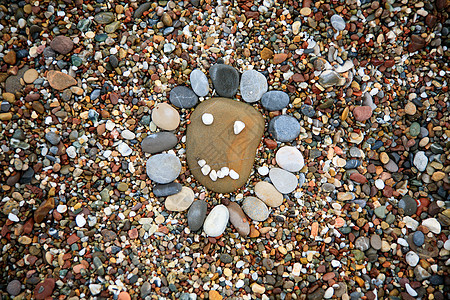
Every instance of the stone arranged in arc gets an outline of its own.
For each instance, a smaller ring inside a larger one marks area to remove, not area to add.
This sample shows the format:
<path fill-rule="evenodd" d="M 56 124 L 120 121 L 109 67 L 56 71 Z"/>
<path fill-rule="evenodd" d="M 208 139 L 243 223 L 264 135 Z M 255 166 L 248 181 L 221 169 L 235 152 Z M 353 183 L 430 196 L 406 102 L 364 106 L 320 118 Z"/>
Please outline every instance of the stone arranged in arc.
<path fill-rule="evenodd" d="M 294 117 L 287 115 L 281 115 L 273 118 L 269 123 L 268 131 L 277 141 L 282 142 L 290 142 L 297 138 L 300 133 L 301 127 L 298 121 Z"/>
<path fill-rule="evenodd" d="M 291 146 L 284 146 L 277 151 L 276 156 L 276 161 L 279 166 L 285 170 L 292 172 L 297 172 L 301 170 L 304 166 L 304 160 L 303 156 L 300 151 L 296 148 Z"/>
<path fill-rule="evenodd" d="M 151 134 L 144 138 L 141 143 L 141 147 L 143 152 L 152 154 L 157 153 L 171 149 L 178 143 L 178 139 L 174 133 L 168 132 L 156 132 L 158 133 Z"/>
<path fill-rule="evenodd" d="M 239 86 L 239 73 L 236 69 L 231 66 L 223 64 L 215 64 L 210 68 L 209 73 L 216 92 L 219 96 L 231 98 L 234 97 L 238 90 Z"/>
<path fill-rule="evenodd" d="M 168 196 L 165 201 L 164 205 L 167 210 L 172 211 L 181 212 L 186 210 L 190 207 L 193 202 L 195 197 L 194 193 L 192 189 L 188 187 L 182 187 L 181 191 L 176 194 Z"/>
<path fill-rule="evenodd" d="M 227 224 L 229 220 L 229 212 L 226 206 L 222 205 L 216 205 L 211 211 L 206 218 L 204 222 L 203 228 L 205 233 L 210 237 L 217 237 L 223 234 L 226 228 Z"/>
<path fill-rule="evenodd" d="M 180 192 L 182 188 L 181 184 L 177 182 L 170 182 L 172 183 L 164 184 L 158 184 L 153 187 L 152 191 L 155 197 L 166 197 Z"/>
<path fill-rule="evenodd" d="M 169 183 L 173 181 L 177 178 L 181 171 L 181 163 L 178 157 L 172 154 L 163 153 L 151 156 L 147 161 L 146 166 L 146 170 L 147 174 L 151 180 L 161 184 L 165 184 Z"/>
<path fill-rule="evenodd" d="M 264 75 L 257 71 L 253 70 L 248 70 L 243 73 L 241 77 L 240 88 L 241 95 L 243 100 L 248 103 L 253 103 L 261 99 L 262 96 L 267 92 L 268 88 L 267 80 Z"/>
<path fill-rule="evenodd" d="M 192 204 L 189 209 L 187 216 L 188 226 L 191 231 L 196 231 L 202 228 L 204 221 L 206 217 L 207 209 L 207 203 L 203 200 L 197 200 L 192 203 Z"/>
<path fill-rule="evenodd" d="M 155 125 L 164 130 L 172 131 L 179 127 L 180 120 L 180 116 L 176 109 L 166 103 L 159 103 L 153 108 L 151 117 Z"/>
<path fill-rule="evenodd" d="M 209 83 L 206 75 L 199 69 L 194 69 L 190 74 L 190 80 L 192 89 L 198 97 L 203 97 L 209 94 Z"/>
<path fill-rule="evenodd" d="M 261 102 L 262 106 L 267 110 L 272 111 L 277 111 L 287 107 L 290 101 L 289 96 L 288 94 L 282 91 L 271 90 L 271 91 L 266 92 L 262 97 Z"/>
<path fill-rule="evenodd" d="M 250 226 L 246 216 L 242 209 L 238 204 L 234 202 L 230 202 L 227 207 L 229 212 L 229 218 L 230 222 L 235 228 L 241 236 L 246 237 L 250 232 Z"/>
<path fill-rule="evenodd" d="M 277 207 L 281 205 L 283 201 L 283 195 L 279 192 L 277 190 L 273 185 L 268 182 L 261 181 L 256 184 L 254 190 L 255 188 L 255 193 L 257 197 L 261 200 L 267 205 L 271 207 Z"/>
<path fill-rule="evenodd" d="M 175 106 L 179 108 L 184 108 L 186 109 L 194 107 L 198 102 L 198 98 L 194 91 L 187 87 L 183 86 L 177 86 L 170 91 L 170 102 Z"/>
<path fill-rule="evenodd" d="M 283 194 L 288 194 L 295 190 L 296 189 L 298 185 L 298 181 L 297 177 L 293 174 L 285 170 L 278 168 L 272 168 L 269 173 L 269 176 L 272 182 L 272 183 L 279 192 Z"/>
<path fill-rule="evenodd" d="M 261 222 L 266 220 L 268 218 L 269 214 L 269 210 L 266 205 L 263 201 L 255 197 L 249 196 L 244 199 L 242 206 L 242 210 L 253 220 Z"/>

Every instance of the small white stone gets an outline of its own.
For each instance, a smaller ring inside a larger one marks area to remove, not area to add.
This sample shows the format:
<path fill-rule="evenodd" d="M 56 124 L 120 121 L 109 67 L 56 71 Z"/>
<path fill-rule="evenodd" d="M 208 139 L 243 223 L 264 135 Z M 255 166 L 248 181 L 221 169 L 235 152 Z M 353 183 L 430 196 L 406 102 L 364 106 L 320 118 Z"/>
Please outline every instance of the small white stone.
<path fill-rule="evenodd" d="M 204 113 L 202 116 L 202 122 L 206 125 L 211 125 L 213 123 L 214 119 L 213 115 L 208 113 Z"/>
<path fill-rule="evenodd" d="M 235 121 L 234 124 L 234 134 L 237 135 L 245 128 L 245 124 L 241 121 Z"/>
<path fill-rule="evenodd" d="M 266 166 L 262 166 L 258 168 L 258 173 L 263 176 L 267 176 L 265 175 L 269 174 L 269 168 Z"/>
<path fill-rule="evenodd" d="M 377 179 L 375 182 L 375 186 L 380 190 L 382 190 L 385 186 L 385 185 L 382 179 Z"/>
<path fill-rule="evenodd" d="M 239 174 L 235 171 L 231 169 L 229 173 L 229 176 L 234 180 L 238 180 L 239 178 Z"/>
<path fill-rule="evenodd" d="M 102 289 L 102 285 L 100 284 L 90 284 L 89 287 L 90 290 L 93 295 L 96 295 L 100 293 Z"/>
<path fill-rule="evenodd" d="M 430 231 L 436 234 L 439 234 L 441 231 L 441 225 L 437 219 L 435 218 L 429 218 L 423 221 L 422 222 L 422 226 L 423 226 L 427 227 Z"/>
<path fill-rule="evenodd" d="M 418 263 L 420 259 L 418 255 L 413 251 L 409 251 L 406 255 L 405 258 L 406 262 L 412 267 L 415 267 Z"/>
<path fill-rule="evenodd" d="M 236 283 L 236 285 L 235 285 L 237 289 L 238 289 L 244 286 L 245 283 L 244 282 L 242 279 L 239 279 Z"/>
<path fill-rule="evenodd" d="M 66 154 L 71 158 L 75 158 L 77 154 L 76 149 L 75 147 L 71 145 L 72 146 L 69 146 L 66 150 Z"/>
<path fill-rule="evenodd" d="M 220 171 L 223 175 L 224 177 L 228 176 L 230 171 L 228 167 L 222 167 Z"/>
<path fill-rule="evenodd" d="M 206 161 L 202 159 L 200 160 L 198 160 L 198 164 L 201 168 L 202 167 L 206 165 Z"/>
<path fill-rule="evenodd" d="M 405 216 L 403 219 L 404 224 L 405 222 L 406 227 L 412 229 L 414 231 L 416 230 L 419 225 L 419 222 L 408 216 Z"/>
<path fill-rule="evenodd" d="M 83 227 L 86 223 L 86 221 L 84 217 L 82 216 L 84 215 L 79 214 L 81 215 L 77 215 L 76 219 L 76 223 L 78 227 Z"/>
<path fill-rule="evenodd" d="M 118 145 L 117 149 L 121 154 L 121 155 L 125 156 L 129 156 L 132 152 L 132 150 L 127 144 L 122 142 Z"/>
<path fill-rule="evenodd" d="M 330 299 L 333 295 L 334 294 L 334 290 L 333 287 L 329 287 L 325 292 L 323 297 L 326 299 Z"/>
<path fill-rule="evenodd" d="M 201 169 L 203 175 L 206 176 L 210 173 L 211 169 L 212 168 L 208 165 L 204 165 Z"/>
<path fill-rule="evenodd" d="M 217 174 L 218 173 L 214 170 L 210 170 L 212 171 L 209 173 L 209 176 L 212 181 L 216 181 L 218 177 Z"/>
<path fill-rule="evenodd" d="M 127 140 L 131 140 L 135 139 L 136 136 L 135 133 L 131 132 L 130 130 L 126 129 L 121 132 L 121 136 L 125 139 Z"/>
<path fill-rule="evenodd" d="M 13 222 L 18 222 L 21 220 L 17 217 L 18 216 L 12 213 L 9 213 L 8 215 L 8 219 Z"/>
<path fill-rule="evenodd" d="M 65 213 L 67 210 L 67 206 L 63 204 L 61 204 L 57 206 L 57 212 L 61 214 Z"/>
<path fill-rule="evenodd" d="M 217 177 L 220 178 L 220 179 L 225 177 L 220 169 L 219 171 L 218 169 L 217 173 Z"/>
<path fill-rule="evenodd" d="M 418 295 L 416 291 L 411 287 L 409 283 L 407 283 L 406 282 L 405 287 L 408 293 L 409 294 L 413 297 L 416 297 Z"/>
<path fill-rule="evenodd" d="M 448 239 L 444 244 L 444 249 L 449 250 L 450 250 L 450 239 Z"/>

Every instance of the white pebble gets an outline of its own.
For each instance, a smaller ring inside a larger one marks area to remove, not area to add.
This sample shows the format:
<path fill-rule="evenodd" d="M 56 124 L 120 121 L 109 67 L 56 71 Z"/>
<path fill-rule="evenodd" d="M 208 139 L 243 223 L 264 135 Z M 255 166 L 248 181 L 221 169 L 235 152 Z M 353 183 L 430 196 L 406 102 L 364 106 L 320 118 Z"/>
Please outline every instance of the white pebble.
<path fill-rule="evenodd" d="M 406 262 L 412 267 L 415 267 L 418 263 L 420 259 L 418 255 L 413 251 L 409 251 L 406 255 L 405 258 Z"/>
<path fill-rule="evenodd" d="M 206 176 L 210 173 L 211 169 L 212 168 L 208 165 L 204 165 L 201 169 L 202 174 L 205 176 Z"/>
<path fill-rule="evenodd" d="M 121 135 L 124 139 L 131 140 L 135 139 L 136 136 L 135 133 L 134 133 L 127 129 L 123 130 L 125 131 L 122 131 Z"/>
<path fill-rule="evenodd" d="M 382 181 L 384 180 L 378 179 L 375 181 L 375 186 L 380 190 L 382 190 L 385 186 L 384 182 Z"/>
<path fill-rule="evenodd" d="M 244 286 L 244 281 L 241 279 L 239 279 L 236 283 L 236 285 L 235 285 L 237 289 L 238 289 Z"/>
<path fill-rule="evenodd" d="M 121 154 L 123 156 L 128 156 L 132 153 L 132 149 L 125 143 L 124 144 L 123 142 L 118 145 L 117 149 Z"/>
<path fill-rule="evenodd" d="M 212 181 L 216 181 L 218 177 L 217 174 L 218 173 L 214 170 L 212 170 L 209 174 L 209 176 Z"/>
<path fill-rule="evenodd" d="M 21 220 L 17 217 L 18 216 L 12 213 L 9 213 L 8 215 L 8 219 L 13 222 L 18 222 Z"/>
<path fill-rule="evenodd" d="M 213 123 L 214 119 L 213 115 L 208 113 L 204 113 L 202 116 L 202 122 L 206 125 L 211 125 Z"/>
<path fill-rule="evenodd" d="M 411 287 L 409 283 L 407 283 L 406 282 L 405 287 L 408 293 L 409 294 L 413 297 L 416 297 L 418 295 L 416 291 Z"/>
<path fill-rule="evenodd" d="M 333 287 L 329 287 L 325 292 L 323 297 L 326 299 L 330 299 L 333 295 L 334 294 L 334 290 Z"/>
<path fill-rule="evenodd" d="M 57 206 L 57 212 L 61 214 L 65 213 L 67 210 L 67 206 L 63 204 L 61 204 Z"/>
<path fill-rule="evenodd" d="M 222 172 L 223 171 L 219 170 L 215 173 L 217 173 L 217 177 L 220 178 L 220 179 L 225 177 Z"/>
<path fill-rule="evenodd" d="M 200 160 L 198 160 L 198 164 L 201 168 L 202 167 L 206 165 L 206 161 L 202 159 Z"/>
<path fill-rule="evenodd" d="M 79 214 L 81 215 L 77 215 L 76 220 L 75 220 L 78 227 L 83 227 L 86 223 L 86 221 L 84 217 L 82 216 L 84 215 Z"/>
<path fill-rule="evenodd" d="M 262 166 L 258 168 L 258 173 L 263 176 L 267 176 L 265 175 L 269 174 L 269 168 L 266 166 Z"/>
<path fill-rule="evenodd" d="M 223 175 L 224 177 L 228 176 L 230 171 L 228 167 L 222 167 L 220 171 Z"/>
<path fill-rule="evenodd" d="M 422 226 L 423 226 L 427 227 L 430 231 L 436 234 L 440 234 L 441 230 L 441 225 L 437 219 L 435 218 L 429 218 L 427 219 L 422 221 Z"/>
<path fill-rule="evenodd" d="M 444 244 L 444 249 L 449 250 L 450 250 L 450 239 L 448 239 Z"/>
<path fill-rule="evenodd" d="M 240 179 L 239 178 L 239 174 L 235 171 L 231 169 L 229 173 L 229 176 L 234 180 Z"/>
<path fill-rule="evenodd" d="M 69 146 L 66 150 L 66 154 L 71 158 L 75 158 L 77 154 L 76 149 L 75 147 L 71 145 L 72 146 Z"/>
<path fill-rule="evenodd" d="M 234 134 L 237 135 L 245 128 L 245 124 L 241 121 L 235 121 L 234 124 Z"/>

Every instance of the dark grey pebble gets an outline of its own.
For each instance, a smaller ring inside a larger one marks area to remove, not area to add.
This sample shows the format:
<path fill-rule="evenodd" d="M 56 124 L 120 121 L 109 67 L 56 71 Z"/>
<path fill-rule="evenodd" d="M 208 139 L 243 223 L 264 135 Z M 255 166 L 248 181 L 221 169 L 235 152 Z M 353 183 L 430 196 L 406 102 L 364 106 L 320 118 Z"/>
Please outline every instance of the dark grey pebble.
<path fill-rule="evenodd" d="M 198 97 L 194 92 L 193 90 L 187 87 L 183 86 L 177 86 L 170 91 L 170 102 L 175 106 L 179 108 L 191 108 L 195 106 L 198 102 Z"/>
<path fill-rule="evenodd" d="M 182 187 L 181 183 L 173 182 L 172 183 L 155 185 L 153 188 L 153 193 L 155 197 L 164 197 L 176 194 L 181 191 Z"/>
<path fill-rule="evenodd" d="M 206 217 L 207 207 L 207 203 L 203 200 L 198 200 L 193 202 L 189 209 L 187 214 L 188 226 L 191 231 L 196 231 L 202 228 L 204 221 Z"/>
<path fill-rule="evenodd" d="M 280 110 L 284 108 L 288 105 L 290 100 L 288 94 L 282 91 L 269 91 L 262 95 L 261 102 L 262 106 L 267 110 L 271 111 L 275 111 Z"/>

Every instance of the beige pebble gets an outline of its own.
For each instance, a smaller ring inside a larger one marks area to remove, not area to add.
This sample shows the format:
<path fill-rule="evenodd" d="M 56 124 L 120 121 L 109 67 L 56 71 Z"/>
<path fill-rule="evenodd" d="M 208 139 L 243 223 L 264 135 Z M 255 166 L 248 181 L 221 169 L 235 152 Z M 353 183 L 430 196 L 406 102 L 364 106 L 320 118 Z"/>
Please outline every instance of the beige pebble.
<path fill-rule="evenodd" d="M 164 130 L 175 130 L 178 126 L 180 122 L 180 116 L 178 112 L 173 107 L 166 103 L 160 103 L 152 110 L 152 121 L 159 127 Z"/>
<path fill-rule="evenodd" d="M 309 16 L 311 14 L 312 10 L 308 7 L 305 7 L 300 10 L 300 14 L 304 16 Z"/>
<path fill-rule="evenodd" d="M 252 291 L 255 293 L 260 294 L 264 294 L 265 292 L 265 287 L 262 286 L 256 283 L 252 284 Z"/>
<path fill-rule="evenodd" d="M 39 73 L 34 69 L 29 69 L 24 73 L 23 78 L 26 83 L 32 83 L 39 77 Z"/>
<path fill-rule="evenodd" d="M 405 107 L 405 113 L 409 115 L 414 115 L 416 112 L 416 107 L 413 102 L 408 102 Z"/>
<path fill-rule="evenodd" d="M 440 171 L 436 172 L 434 172 L 432 176 L 432 180 L 435 181 L 439 181 L 443 179 L 444 179 L 445 175 L 446 176 L 444 172 Z"/>
<path fill-rule="evenodd" d="M 383 164 L 387 164 L 388 163 L 390 159 L 387 153 L 386 152 L 382 152 L 380 155 L 380 160 Z"/>

